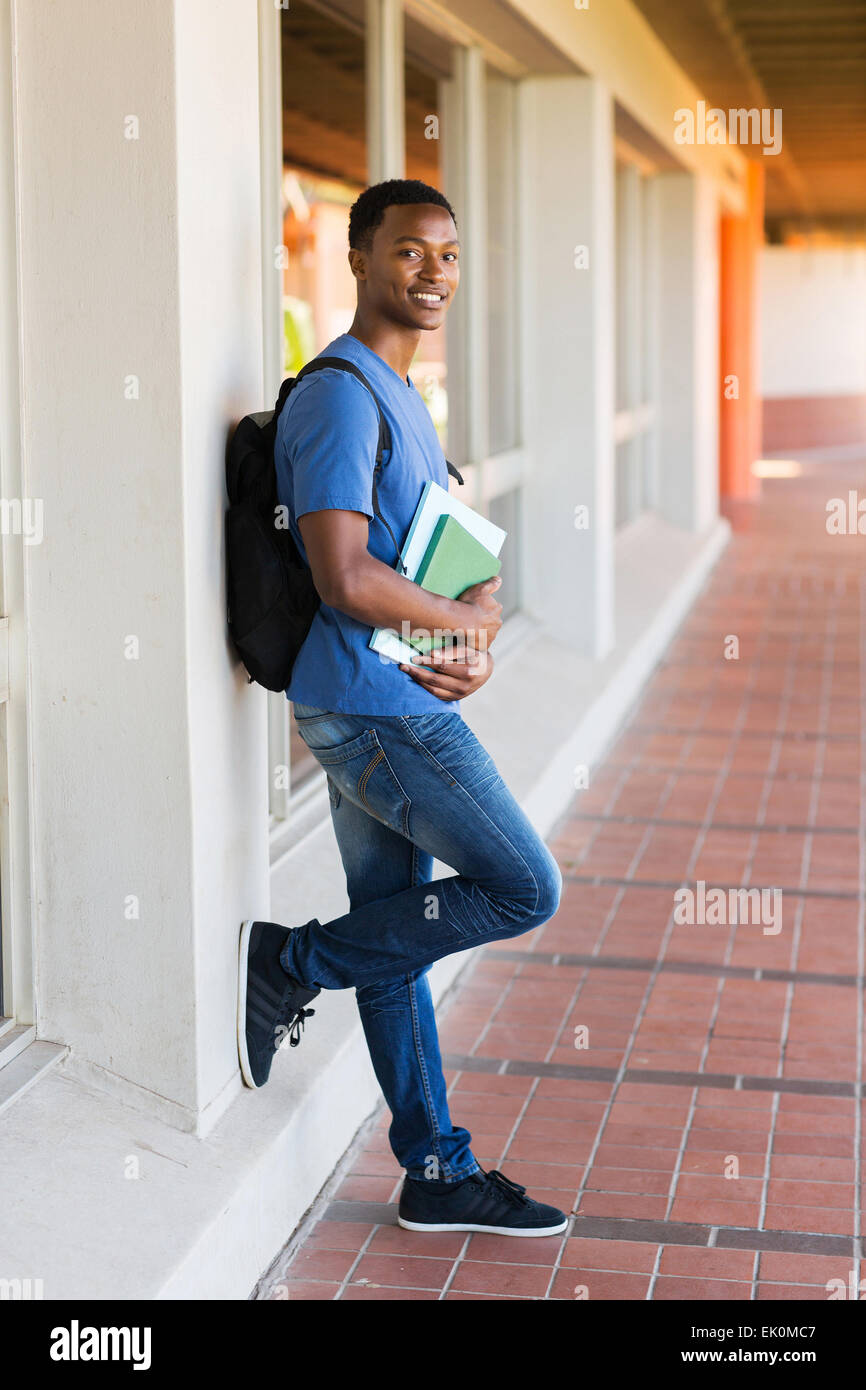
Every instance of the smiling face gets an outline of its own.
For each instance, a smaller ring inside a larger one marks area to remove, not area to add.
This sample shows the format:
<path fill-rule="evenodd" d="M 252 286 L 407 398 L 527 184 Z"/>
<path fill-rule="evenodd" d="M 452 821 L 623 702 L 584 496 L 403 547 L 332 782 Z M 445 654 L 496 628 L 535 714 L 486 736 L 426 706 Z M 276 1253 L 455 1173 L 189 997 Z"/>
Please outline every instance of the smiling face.
<path fill-rule="evenodd" d="M 435 204 L 389 205 L 380 226 L 376 228 L 369 249 L 350 251 L 350 263 L 359 286 L 359 301 L 366 310 L 391 322 L 413 330 L 431 331 L 441 326 L 459 282 L 459 246 L 455 224 L 447 210 Z"/>

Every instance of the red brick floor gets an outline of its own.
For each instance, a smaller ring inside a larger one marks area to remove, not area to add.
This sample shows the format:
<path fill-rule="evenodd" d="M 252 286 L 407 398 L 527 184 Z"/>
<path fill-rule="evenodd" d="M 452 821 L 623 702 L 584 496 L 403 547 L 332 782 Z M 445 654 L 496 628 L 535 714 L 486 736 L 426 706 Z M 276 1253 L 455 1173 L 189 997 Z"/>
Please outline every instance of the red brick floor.
<path fill-rule="evenodd" d="M 401 1174 L 387 1144 L 387 1111 L 271 1296 L 290 1299 L 827 1300 L 829 1280 L 866 1276 L 860 1263 L 861 1137 L 864 939 L 864 833 L 861 747 L 864 713 L 866 538 L 826 535 L 826 502 L 863 482 L 863 467 L 812 464 L 802 479 L 766 483 L 762 504 L 737 508 L 731 545 L 645 689 L 624 730 L 549 838 L 565 879 L 557 917 L 532 934 L 480 951 L 441 1027 L 453 1117 L 472 1131 L 475 1156 L 575 1215 L 567 1236 L 534 1240 L 404 1232 L 394 1224 Z M 674 892 L 702 881 L 710 889 L 781 890 L 781 930 L 770 917 L 692 924 L 674 919 Z"/>

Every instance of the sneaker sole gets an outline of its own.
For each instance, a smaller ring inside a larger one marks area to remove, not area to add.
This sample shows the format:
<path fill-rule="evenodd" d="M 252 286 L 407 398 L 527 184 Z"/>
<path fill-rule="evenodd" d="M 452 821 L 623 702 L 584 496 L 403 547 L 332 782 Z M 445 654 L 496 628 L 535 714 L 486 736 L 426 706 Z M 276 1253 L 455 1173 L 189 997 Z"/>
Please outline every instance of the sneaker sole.
<path fill-rule="evenodd" d="M 249 940 L 254 923 L 254 918 L 243 921 L 240 935 L 237 1013 L 237 1039 L 240 1064 L 244 1082 L 249 1088 L 259 1089 L 252 1075 L 246 1039 L 246 1005 L 248 957 Z"/>
<path fill-rule="evenodd" d="M 522 1228 L 506 1227 L 469 1223 L 421 1223 L 408 1221 L 398 1215 L 397 1221 L 399 1226 L 405 1229 L 420 1232 L 467 1232 L 495 1234 L 518 1237 L 540 1237 L 560 1234 L 568 1228 L 568 1218 L 559 1224 L 541 1228 Z"/>

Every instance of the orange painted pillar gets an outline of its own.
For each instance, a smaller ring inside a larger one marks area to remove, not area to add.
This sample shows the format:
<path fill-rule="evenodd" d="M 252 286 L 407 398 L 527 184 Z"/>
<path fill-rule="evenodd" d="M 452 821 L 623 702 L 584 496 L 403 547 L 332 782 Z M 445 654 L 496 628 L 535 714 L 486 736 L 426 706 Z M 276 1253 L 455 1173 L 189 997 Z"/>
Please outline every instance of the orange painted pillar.
<path fill-rule="evenodd" d="M 751 472 L 752 463 L 761 456 L 762 413 L 760 392 L 758 344 L 760 251 L 763 244 L 764 199 L 764 168 L 757 160 L 750 160 L 747 167 L 747 206 L 745 215 L 720 217 L 720 451 L 720 494 L 741 499 L 757 498 L 761 483 Z"/>

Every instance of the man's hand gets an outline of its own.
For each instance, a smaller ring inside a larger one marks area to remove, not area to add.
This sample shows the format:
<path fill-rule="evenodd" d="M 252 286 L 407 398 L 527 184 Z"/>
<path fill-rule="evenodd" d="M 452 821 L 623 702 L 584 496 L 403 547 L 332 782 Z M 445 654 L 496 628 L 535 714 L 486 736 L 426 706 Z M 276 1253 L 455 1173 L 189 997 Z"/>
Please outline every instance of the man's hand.
<path fill-rule="evenodd" d="M 468 605 L 472 611 L 473 616 L 466 626 L 474 629 L 467 638 L 469 645 L 480 651 L 487 650 L 502 626 L 502 606 L 493 596 L 494 591 L 500 587 L 502 582 L 501 574 L 474 585 L 463 591 L 458 597 L 458 602 Z"/>
<path fill-rule="evenodd" d="M 427 654 L 420 654 L 411 665 L 400 663 L 400 669 L 407 672 L 418 683 L 442 700 L 451 701 L 463 698 L 474 693 L 486 683 L 493 671 L 493 657 L 491 651 L 477 651 L 470 647 L 460 647 L 437 649 Z"/>

